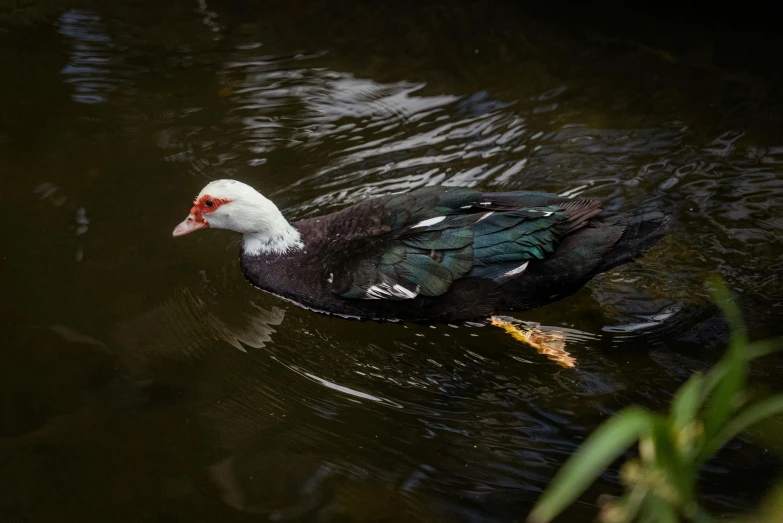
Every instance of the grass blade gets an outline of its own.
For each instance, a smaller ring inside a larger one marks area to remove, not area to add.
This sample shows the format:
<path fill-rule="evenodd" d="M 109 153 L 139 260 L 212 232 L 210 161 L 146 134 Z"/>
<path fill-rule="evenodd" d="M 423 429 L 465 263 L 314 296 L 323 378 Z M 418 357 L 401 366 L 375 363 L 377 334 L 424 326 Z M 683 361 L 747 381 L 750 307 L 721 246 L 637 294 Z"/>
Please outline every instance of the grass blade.
<path fill-rule="evenodd" d="M 650 430 L 654 422 L 654 415 L 643 409 L 632 407 L 619 412 L 604 423 L 587 438 L 577 452 L 569 458 L 559 471 L 528 517 L 529 523 L 545 523 L 550 521 L 581 495 L 588 486 L 595 481 L 602 471 L 621 455 L 642 434 Z"/>
<path fill-rule="evenodd" d="M 679 520 L 673 508 L 667 503 L 654 494 L 650 493 L 645 499 L 642 508 L 642 515 L 639 519 L 639 523 L 678 523 Z"/>
<path fill-rule="evenodd" d="M 783 347 L 783 338 L 778 337 L 765 340 L 755 341 L 746 346 L 746 352 L 747 360 L 750 361 L 780 351 Z M 729 362 L 725 357 L 716 364 L 705 377 L 704 388 L 702 395 L 706 398 L 723 378 L 730 367 Z"/>
<path fill-rule="evenodd" d="M 732 299 L 731 295 L 723 280 L 719 277 L 711 278 L 713 300 L 715 301 L 729 325 L 732 333 L 732 343 L 742 342 L 747 345 L 747 337 L 746 328 L 742 318 L 740 309 L 736 302 Z"/>
<path fill-rule="evenodd" d="M 747 348 L 748 344 L 745 329 L 738 306 L 731 299 L 729 292 L 721 280 L 713 280 L 714 288 L 713 297 L 720 307 L 732 329 L 732 338 L 727 353 L 721 361 L 723 367 L 719 370 L 722 376 L 715 384 L 714 392 L 708 401 L 707 410 L 704 418 L 705 426 L 705 434 L 708 440 L 714 438 L 720 429 L 729 418 L 737 407 L 737 399 L 739 392 L 743 389 L 746 377 L 748 364 Z"/>
<path fill-rule="evenodd" d="M 694 374 L 679 389 L 675 395 L 670 411 L 676 430 L 680 430 L 694 420 L 705 399 L 705 380 L 703 376 L 698 374 Z"/>
<path fill-rule="evenodd" d="M 779 351 L 783 348 L 783 338 L 777 337 L 753 342 L 748 345 L 748 359 L 751 360 Z"/>
<path fill-rule="evenodd" d="M 693 472 L 687 463 L 683 462 L 675 444 L 668 419 L 657 419 L 654 423 L 650 434 L 655 453 L 656 468 L 666 476 L 668 485 L 673 488 L 681 504 L 690 503 L 693 498 Z"/>
<path fill-rule="evenodd" d="M 710 440 L 705 446 L 700 457 L 705 460 L 712 456 L 719 449 L 731 440 L 754 424 L 772 416 L 779 414 L 783 414 L 783 394 L 778 394 L 760 401 L 746 408 L 725 425 L 723 430 L 715 437 Z"/>
<path fill-rule="evenodd" d="M 708 439 L 712 439 L 732 414 L 737 407 L 737 398 L 744 384 L 747 367 L 747 362 L 740 351 L 739 347 L 731 347 L 727 356 L 724 360 L 726 364 L 726 368 L 721 379 L 716 384 L 714 392 L 708 401 L 707 408 L 704 419 L 705 425 L 705 434 Z"/>

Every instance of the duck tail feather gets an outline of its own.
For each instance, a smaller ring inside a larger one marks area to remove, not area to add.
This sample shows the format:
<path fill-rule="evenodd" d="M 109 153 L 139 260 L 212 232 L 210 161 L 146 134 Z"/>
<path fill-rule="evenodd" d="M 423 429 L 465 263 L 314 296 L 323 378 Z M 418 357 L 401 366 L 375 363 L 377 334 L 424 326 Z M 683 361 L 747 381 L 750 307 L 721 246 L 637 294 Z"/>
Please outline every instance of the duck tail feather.
<path fill-rule="evenodd" d="M 641 256 L 653 246 L 666 232 L 671 224 L 671 216 L 658 204 L 649 204 L 628 213 L 615 215 L 602 220 L 603 225 L 622 226 L 624 230 L 620 237 L 612 248 L 603 257 L 603 262 L 599 272 L 608 270 L 616 266 L 630 261 Z"/>

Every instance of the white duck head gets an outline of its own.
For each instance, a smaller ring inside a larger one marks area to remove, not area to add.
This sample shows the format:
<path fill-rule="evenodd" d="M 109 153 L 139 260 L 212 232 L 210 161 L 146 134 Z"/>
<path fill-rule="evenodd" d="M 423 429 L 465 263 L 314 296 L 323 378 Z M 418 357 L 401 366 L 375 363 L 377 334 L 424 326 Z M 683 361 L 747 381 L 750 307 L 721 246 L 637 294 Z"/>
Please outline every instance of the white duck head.
<path fill-rule="evenodd" d="M 203 228 L 226 229 L 243 233 L 243 249 L 246 254 L 283 253 L 303 247 L 299 232 L 289 224 L 277 207 L 273 203 L 247 184 L 233 180 L 219 180 L 208 183 L 197 196 L 187 218 L 176 227 L 172 233 L 174 237 L 182 236 Z"/>

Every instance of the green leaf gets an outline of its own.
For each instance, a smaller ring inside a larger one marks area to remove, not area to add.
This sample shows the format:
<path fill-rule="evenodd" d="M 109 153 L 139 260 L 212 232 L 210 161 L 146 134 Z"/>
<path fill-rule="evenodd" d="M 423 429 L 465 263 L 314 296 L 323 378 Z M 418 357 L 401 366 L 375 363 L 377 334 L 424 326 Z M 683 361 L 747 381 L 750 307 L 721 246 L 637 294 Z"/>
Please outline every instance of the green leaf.
<path fill-rule="evenodd" d="M 783 348 L 783 338 L 779 337 L 756 341 L 749 344 L 747 348 L 747 355 L 749 360 L 751 360 L 779 351 Z"/>
<path fill-rule="evenodd" d="M 746 330 L 739 307 L 732 298 L 730 292 L 721 278 L 716 276 L 711 279 L 712 289 L 712 297 L 721 310 L 731 329 L 733 342 L 746 341 Z"/>
<path fill-rule="evenodd" d="M 676 446 L 668 419 L 657 419 L 654 423 L 650 434 L 655 451 L 655 462 L 659 471 L 666 475 L 667 482 L 675 491 L 683 504 L 692 501 L 693 497 L 692 489 L 695 472 L 695 467 L 692 469 L 683 463 Z"/>
<path fill-rule="evenodd" d="M 676 431 L 681 429 L 694 420 L 705 399 L 705 378 L 699 374 L 694 374 L 678 390 L 674 397 L 670 411 L 671 416 Z"/>
<path fill-rule="evenodd" d="M 699 387 L 694 383 L 698 380 L 698 376 L 694 375 L 681 387 L 676 394 L 671 408 L 671 412 L 676 424 L 680 428 L 686 424 L 689 419 L 693 419 L 696 415 L 698 408 L 693 413 L 694 403 L 698 401 L 692 397 L 696 394 L 694 390 Z M 725 358 L 715 365 L 706 376 L 701 377 L 702 384 L 701 389 L 701 403 L 723 379 L 727 372 L 731 368 L 730 361 Z M 748 344 L 746 348 L 748 361 L 780 351 L 783 347 L 783 338 L 778 338 L 756 341 Z M 707 459 L 723 445 L 728 441 L 725 441 L 715 448 L 710 443 L 710 448 L 702 447 L 696 462 L 701 463 Z M 718 434 L 712 434 L 706 439 L 711 442 Z"/>
<path fill-rule="evenodd" d="M 651 430 L 655 418 L 649 411 L 635 407 L 631 407 L 619 412 L 604 423 L 589 436 L 575 454 L 571 456 L 558 472 L 527 518 L 530 523 L 545 523 L 550 521 L 581 495 L 588 486 L 595 481 L 602 471 L 621 455 L 642 434 Z"/>
<path fill-rule="evenodd" d="M 772 416 L 779 414 L 783 414 L 783 394 L 778 394 L 760 401 L 746 408 L 737 415 L 730 421 L 726 425 L 718 435 L 710 440 L 704 448 L 701 455 L 702 459 L 707 459 L 732 439 L 747 429 L 752 425 Z"/>
<path fill-rule="evenodd" d="M 731 347 L 725 360 L 726 368 L 721 378 L 717 381 L 714 392 L 708 400 L 707 409 L 704 417 L 705 425 L 705 435 L 708 440 L 715 436 L 737 407 L 738 394 L 743 387 L 747 370 L 747 361 L 742 357 L 742 353 Z"/>
<path fill-rule="evenodd" d="M 668 503 L 651 492 L 645 498 L 641 508 L 641 513 L 639 519 L 639 523 L 678 523 L 678 519 L 674 509 Z"/>
<path fill-rule="evenodd" d="M 746 346 L 747 361 L 749 361 L 780 351 L 783 347 L 783 338 L 777 338 L 770 339 L 753 342 Z M 731 367 L 730 361 L 724 358 L 716 364 L 705 377 L 702 395 L 705 399 L 723 378 Z"/>
<path fill-rule="evenodd" d="M 727 289 L 721 280 L 713 280 L 715 288 L 713 294 L 732 329 L 732 339 L 726 354 L 720 363 L 726 367 L 720 369 L 721 377 L 715 384 L 714 394 L 709 399 L 705 416 L 705 434 L 708 440 L 715 436 L 737 407 L 737 398 L 744 385 L 748 367 L 747 342 L 745 330 L 738 307 L 731 299 Z"/>
<path fill-rule="evenodd" d="M 630 490 L 626 490 L 625 495 L 619 499 L 614 499 L 605 503 L 598 503 L 602 505 L 598 519 L 603 522 L 620 523 L 629 523 L 635 521 L 644 500 L 648 496 L 649 492 L 647 485 L 640 483 L 636 483 Z"/>

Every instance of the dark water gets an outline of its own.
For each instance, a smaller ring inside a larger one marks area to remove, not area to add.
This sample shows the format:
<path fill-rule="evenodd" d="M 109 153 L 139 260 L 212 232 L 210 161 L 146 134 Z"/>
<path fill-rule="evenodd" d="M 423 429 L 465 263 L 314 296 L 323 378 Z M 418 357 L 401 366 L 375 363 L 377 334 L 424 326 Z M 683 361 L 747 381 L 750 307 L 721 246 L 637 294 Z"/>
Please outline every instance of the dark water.
<path fill-rule="evenodd" d="M 719 272 L 736 293 L 755 338 L 783 333 L 783 84 L 773 34 L 717 23 L 646 22 L 636 27 L 503 3 L 328 3 L 254 5 L 197 1 L 168 5 L 146 2 L 56 4 L 53 19 L 8 33 L 0 43 L 0 167 L 3 202 L 2 302 L 3 338 L 0 353 L 0 521 L 510 521 L 523 519 L 560 464 L 603 419 L 631 402 L 662 410 L 690 372 L 706 369 L 722 355 L 728 331 L 710 300 L 706 277 Z M 193 197 L 208 180 L 224 176 L 247 181 L 275 201 L 293 219 L 329 212 L 366 197 L 438 183 L 492 190 L 536 189 L 603 199 L 611 209 L 629 208 L 654 197 L 671 204 L 675 226 L 644 260 L 600 276 L 571 298 L 516 317 L 565 330 L 578 370 L 562 369 L 494 328 L 348 322 L 311 313 L 248 286 L 238 269 L 238 238 L 224 231 L 207 231 L 173 241 L 170 230 L 186 215 Z M 736 441 L 705 470 L 702 489 L 712 510 L 729 513 L 755 505 L 781 469 L 764 442 Z M 562 520 L 589 521 L 599 492 L 617 492 L 616 472 L 608 472 Z M 771 358 L 753 370 L 754 386 L 778 389 L 783 360 Z"/>

